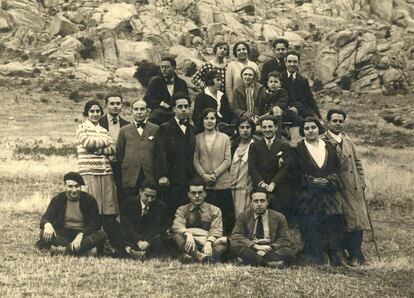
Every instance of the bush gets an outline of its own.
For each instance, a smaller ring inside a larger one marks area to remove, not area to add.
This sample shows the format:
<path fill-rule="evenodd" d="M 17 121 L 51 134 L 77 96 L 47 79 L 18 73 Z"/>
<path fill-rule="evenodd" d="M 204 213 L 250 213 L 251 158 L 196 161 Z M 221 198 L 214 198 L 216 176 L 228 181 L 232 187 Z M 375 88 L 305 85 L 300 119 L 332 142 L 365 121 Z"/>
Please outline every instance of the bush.
<path fill-rule="evenodd" d="M 78 90 L 73 90 L 75 91 L 70 92 L 69 97 L 69 99 L 75 102 L 77 102 L 81 101 L 83 97 L 79 92 Z"/>
<path fill-rule="evenodd" d="M 95 56 L 96 48 L 94 45 L 94 41 L 88 38 L 79 38 L 79 39 L 83 45 L 83 47 L 79 52 L 79 53 L 83 60 L 84 59 L 92 58 Z"/>
<path fill-rule="evenodd" d="M 154 77 L 157 76 L 161 75 L 161 71 L 159 66 L 151 62 L 149 62 L 145 60 L 141 61 L 143 62 L 137 62 L 136 64 L 137 68 L 135 73 L 134 74 L 134 78 L 135 78 L 140 82 L 143 87 L 147 88 L 150 80 Z"/>

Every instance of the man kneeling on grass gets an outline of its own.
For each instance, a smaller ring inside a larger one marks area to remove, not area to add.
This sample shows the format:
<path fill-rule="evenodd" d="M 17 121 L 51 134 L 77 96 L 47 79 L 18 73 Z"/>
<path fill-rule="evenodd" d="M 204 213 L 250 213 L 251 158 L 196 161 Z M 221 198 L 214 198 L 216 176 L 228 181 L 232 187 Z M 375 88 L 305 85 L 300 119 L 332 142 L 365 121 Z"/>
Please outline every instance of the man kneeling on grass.
<path fill-rule="evenodd" d="M 165 210 L 164 205 L 161 201 L 157 199 L 157 187 L 155 183 L 151 181 L 144 181 L 141 186 L 139 192 L 139 196 L 135 197 L 131 197 L 124 201 L 120 209 L 121 223 L 115 220 L 104 222 L 103 226 L 108 235 L 109 240 L 116 252 L 116 256 L 121 258 L 128 257 L 141 259 L 145 257 L 151 257 L 160 256 L 162 249 L 163 243 L 162 239 L 165 232 L 162 226 L 162 219 Z"/>
<path fill-rule="evenodd" d="M 261 266 L 265 266 L 280 269 L 286 268 L 289 264 L 291 259 L 294 255 L 294 249 L 287 232 L 288 228 L 286 219 L 281 213 L 268 209 L 269 199 L 265 192 L 258 191 L 251 194 L 251 208 L 240 214 L 237 220 L 231 236 L 230 243 L 233 251 L 235 255 L 242 259 L 244 265 Z"/>
<path fill-rule="evenodd" d="M 183 262 L 196 261 L 203 263 L 214 262 L 220 261 L 221 256 L 227 248 L 227 238 L 223 236 L 223 231 L 222 214 L 220 208 L 205 202 L 206 193 L 205 186 L 202 181 L 193 180 L 189 182 L 188 196 L 191 203 L 179 207 L 176 212 L 172 227 L 173 237 L 181 253 L 179 257 Z"/>
<path fill-rule="evenodd" d="M 35 245 L 40 249 L 49 249 L 52 254 L 60 253 L 65 254 L 84 255 L 94 250 L 96 253 L 96 247 L 103 245 L 107 237 L 105 232 L 100 230 L 100 219 L 98 207 L 95 199 L 88 193 L 81 191 L 81 185 L 85 185 L 83 178 L 77 172 L 70 172 L 65 174 L 63 179 L 66 187 L 66 191 L 60 193 L 53 197 L 48 207 L 41 220 L 40 227 L 41 231 L 40 235 L 40 239 Z"/>

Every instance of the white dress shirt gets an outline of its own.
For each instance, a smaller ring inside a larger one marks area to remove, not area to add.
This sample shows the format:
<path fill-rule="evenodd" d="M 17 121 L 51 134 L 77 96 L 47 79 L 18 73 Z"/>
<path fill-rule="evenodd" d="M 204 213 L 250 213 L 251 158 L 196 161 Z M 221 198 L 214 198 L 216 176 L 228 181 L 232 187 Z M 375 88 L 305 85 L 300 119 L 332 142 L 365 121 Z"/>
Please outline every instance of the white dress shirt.
<path fill-rule="evenodd" d="M 326 145 L 324 141 L 320 139 L 318 139 L 318 144 L 317 146 L 313 146 L 315 145 L 308 143 L 305 139 L 305 144 L 312 157 L 320 169 L 323 165 L 324 165 L 326 156 Z"/>

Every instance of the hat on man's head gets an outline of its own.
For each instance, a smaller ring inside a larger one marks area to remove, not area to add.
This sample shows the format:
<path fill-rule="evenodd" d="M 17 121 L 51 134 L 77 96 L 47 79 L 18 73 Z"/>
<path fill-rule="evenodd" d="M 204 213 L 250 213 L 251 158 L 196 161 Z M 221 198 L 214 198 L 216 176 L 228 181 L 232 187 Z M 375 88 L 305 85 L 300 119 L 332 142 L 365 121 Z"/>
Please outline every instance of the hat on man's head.
<path fill-rule="evenodd" d="M 85 185 L 84 179 L 83 178 L 79 173 L 75 172 L 69 172 L 65 174 L 63 178 L 64 182 L 66 182 L 68 180 L 72 180 L 76 182 L 80 185 Z"/>

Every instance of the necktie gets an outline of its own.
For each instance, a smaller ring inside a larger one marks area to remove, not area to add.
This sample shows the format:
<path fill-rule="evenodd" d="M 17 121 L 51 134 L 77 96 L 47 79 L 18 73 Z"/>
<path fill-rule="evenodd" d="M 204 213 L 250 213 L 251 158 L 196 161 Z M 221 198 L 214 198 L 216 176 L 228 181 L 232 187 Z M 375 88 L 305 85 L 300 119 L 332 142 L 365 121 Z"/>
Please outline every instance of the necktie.
<path fill-rule="evenodd" d="M 144 216 L 148 214 L 149 212 L 149 206 L 147 205 L 146 204 L 142 212 L 142 216 Z"/>
<path fill-rule="evenodd" d="M 187 119 L 180 119 L 179 122 L 180 125 L 186 125 L 187 123 Z"/>
<path fill-rule="evenodd" d="M 136 125 L 137 128 L 141 128 L 144 129 L 146 124 L 144 123 L 146 122 L 137 122 Z"/>
<path fill-rule="evenodd" d="M 263 219 L 262 215 L 260 215 L 257 217 L 256 234 L 256 238 L 259 239 L 264 239 L 264 232 L 263 223 Z"/>
<path fill-rule="evenodd" d="M 194 208 L 192 212 L 193 214 L 193 222 L 192 226 L 195 227 L 200 228 L 202 227 L 201 212 L 201 208 L 198 206 Z"/>
<path fill-rule="evenodd" d="M 117 118 L 115 117 L 113 117 L 112 120 L 112 124 L 116 125 L 118 122 Z"/>

